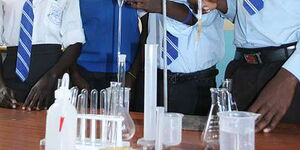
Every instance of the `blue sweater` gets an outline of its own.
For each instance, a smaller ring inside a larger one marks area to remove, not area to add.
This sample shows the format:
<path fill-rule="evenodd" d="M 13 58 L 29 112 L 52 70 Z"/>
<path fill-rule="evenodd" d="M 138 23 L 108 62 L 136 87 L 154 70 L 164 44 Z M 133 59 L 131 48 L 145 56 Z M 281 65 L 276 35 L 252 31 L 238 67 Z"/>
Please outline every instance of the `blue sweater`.
<path fill-rule="evenodd" d="M 107 73 L 117 72 L 117 47 L 118 25 L 118 5 L 116 0 L 80 0 L 81 15 L 86 39 L 86 43 L 82 47 L 81 53 L 78 59 L 78 64 L 80 65 L 89 71 L 94 72 L 109 72 Z M 129 8 L 125 3 L 122 8 L 122 36 L 121 53 L 127 55 L 126 62 L 127 70 L 128 70 L 134 59 L 136 55 L 138 47 L 139 39 L 138 18 L 136 9 Z"/>

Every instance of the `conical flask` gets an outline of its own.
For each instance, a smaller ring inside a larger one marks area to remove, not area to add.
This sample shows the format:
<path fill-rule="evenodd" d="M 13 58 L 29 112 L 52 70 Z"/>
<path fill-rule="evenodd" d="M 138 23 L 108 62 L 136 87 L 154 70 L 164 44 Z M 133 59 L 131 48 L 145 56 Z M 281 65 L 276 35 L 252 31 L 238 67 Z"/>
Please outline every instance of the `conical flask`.
<path fill-rule="evenodd" d="M 225 79 L 222 84 L 222 88 L 223 88 L 227 89 L 228 99 L 227 98 L 228 102 L 227 100 L 228 106 L 228 111 L 238 111 L 237 105 L 235 101 L 232 96 L 232 79 Z"/>
<path fill-rule="evenodd" d="M 117 82 L 111 82 L 111 86 L 107 89 L 101 90 L 100 94 L 101 102 L 102 100 L 104 105 L 103 107 L 105 116 L 106 115 L 114 115 L 121 116 L 125 119 L 122 123 L 122 136 L 123 140 L 129 140 L 134 136 L 135 132 L 135 125 L 129 113 L 128 108 L 124 106 L 123 99 L 124 94 L 125 96 L 125 102 L 129 101 L 129 96 L 130 88 L 121 88 L 121 83 Z M 123 90 L 125 90 L 125 95 L 123 91 Z"/>
<path fill-rule="evenodd" d="M 227 89 L 223 88 L 212 88 L 210 89 L 211 93 L 211 98 L 212 102 L 207 122 L 205 128 L 202 133 L 202 140 L 204 145 L 208 148 L 217 148 L 219 144 L 219 119 L 217 115 L 218 111 L 219 112 L 227 111 Z"/>

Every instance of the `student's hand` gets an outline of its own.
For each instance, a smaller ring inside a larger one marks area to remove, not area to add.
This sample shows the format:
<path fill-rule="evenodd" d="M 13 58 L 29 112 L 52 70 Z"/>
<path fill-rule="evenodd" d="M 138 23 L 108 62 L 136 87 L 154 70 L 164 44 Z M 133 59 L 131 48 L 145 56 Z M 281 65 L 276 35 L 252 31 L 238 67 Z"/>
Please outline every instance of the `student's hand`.
<path fill-rule="evenodd" d="M 131 5 L 132 8 L 138 9 L 142 9 L 150 13 L 162 13 L 162 0 L 124 0 L 127 2 Z"/>
<path fill-rule="evenodd" d="M 10 89 L 4 86 L 3 85 L 0 89 L 0 107 L 8 108 L 12 108 L 13 109 L 17 108 L 17 102 L 14 97 L 14 92 Z"/>
<path fill-rule="evenodd" d="M 291 73 L 286 70 L 282 68 L 277 74 L 266 86 L 262 91 L 257 99 L 254 103 L 249 109 L 249 111 L 254 112 L 261 114 L 256 123 L 256 132 L 259 132 L 263 130 L 265 132 L 269 132 L 273 130 L 284 116 L 288 110 L 292 102 L 298 82 L 299 82 L 296 77 L 294 77 Z"/>
<path fill-rule="evenodd" d="M 210 12 L 212 10 L 217 9 L 218 0 L 202 0 L 202 10 L 204 14 Z M 196 14 L 197 13 L 198 7 L 198 0 L 189 0 L 187 1 L 191 4 L 190 6 L 193 10 Z"/>
<path fill-rule="evenodd" d="M 85 89 L 87 89 L 89 92 L 91 88 L 90 87 L 88 83 L 77 71 L 73 71 L 71 74 L 71 78 L 72 82 L 74 85 L 75 86 L 77 86 L 80 90 Z"/>
<path fill-rule="evenodd" d="M 24 103 L 22 108 L 23 110 L 27 109 L 29 111 L 36 109 L 36 110 L 47 109 L 47 106 L 48 100 L 53 92 L 56 86 L 57 80 L 57 76 L 50 73 L 46 73 L 32 88 L 26 99 L 25 103 Z"/>

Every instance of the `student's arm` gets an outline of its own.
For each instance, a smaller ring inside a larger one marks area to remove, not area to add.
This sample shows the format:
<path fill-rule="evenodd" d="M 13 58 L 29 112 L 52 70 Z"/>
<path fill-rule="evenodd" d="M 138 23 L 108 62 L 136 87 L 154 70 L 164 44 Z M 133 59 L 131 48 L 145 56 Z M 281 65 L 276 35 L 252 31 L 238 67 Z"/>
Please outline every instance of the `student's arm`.
<path fill-rule="evenodd" d="M 217 9 L 223 13 L 226 14 L 228 9 L 227 5 L 227 0 L 202 0 L 202 2 L 203 8 L 207 8 L 203 10 L 210 10 Z M 198 8 L 198 0 L 188 0 L 189 3 L 193 5 L 197 10 Z M 228 0 L 228 1 L 232 1 L 233 0 Z"/>
<path fill-rule="evenodd" d="M 45 107 L 50 94 L 53 94 L 53 90 L 55 89 L 58 77 L 62 76 L 64 72 L 66 72 L 69 67 L 75 63 L 77 59 L 80 54 L 81 49 L 81 45 L 85 42 L 81 19 L 80 14 L 79 4 L 79 0 L 68 0 L 62 18 L 61 30 L 62 40 L 62 45 L 66 48 L 63 54 L 57 63 L 37 82 L 31 90 L 23 106 L 23 109 L 31 110 L 37 106 L 37 110 Z"/>
<path fill-rule="evenodd" d="M 256 125 L 256 130 L 257 132 L 261 131 L 268 132 L 272 131 L 279 123 L 286 113 L 290 107 L 294 98 L 295 93 L 300 81 L 300 66 L 299 68 L 300 60 L 300 41 L 298 41 L 297 48 L 276 75 L 272 78 L 261 92 L 256 100 L 249 110 L 253 112 L 260 113 L 261 117 L 257 120 Z"/>
<path fill-rule="evenodd" d="M 71 78 L 73 85 L 78 87 L 80 89 L 78 90 L 87 89 L 89 91 L 91 91 L 91 88 L 89 84 L 80 74 L 78 70 L 78 67 L 76 63 L 74 63 L 71 67 L 69 71 L 70 71 Z"/>
<path fill-rule="evenodd" d="M 141 16 L 142 28 L 142 32 L 141 32 L 139 45 L 137 53 L 133 63 L 132 64 L 129 72 L 127 73 L 126 78 L 126 86 L 132 88 L 134 85 L 135 87 L 136 79 L 139 75 L 139 74 L 144 66 L 144 45 L 145 45 L 148 33 L 148 12 L 147 14 L 142 17 Z"/>
<path fill-rule="evenodd" d="M 2 57 L 0 52 L 0 107 L 11 108 L 16 108 L 16 101 L 14 99 L 14 95 L 12 90 L 8 89 L 5 85 L 3 78 L 3 74 Z M 0 0 L 0 46 L 3 45 L 3 41 L 2 36 L 3 38 L 3 21 L 4 13 L 2 1 Z"/>
<path fill-rule="evenodd" d="M 189 7 L 188 7 L 185 5 L 180 3 L 174 2 L 167 0 L 166 4 L 167 10 L 167 16 L 185 24 L 189 25 L 193 25 L 197 22 L 197 18 L 191 13 Z M 162 15 L 162 0 L 125 0 L 131 4 L 131 7 L 138 9 L 142 9 L 150 13 L 161 13 Z"/>
<path fill-rule="evenodd" d="M 233 22 L 234 18 L 236 15 L 236 0 L 202 0 L 203 8 L 203 13 L 207 13 L 212 10 L 216 9 L 220 11 L 226 18 Z M 188 0 L 188 1 L 192 6 L 192 8 L 197 9 L 198 9 L 198 0 Z"/>

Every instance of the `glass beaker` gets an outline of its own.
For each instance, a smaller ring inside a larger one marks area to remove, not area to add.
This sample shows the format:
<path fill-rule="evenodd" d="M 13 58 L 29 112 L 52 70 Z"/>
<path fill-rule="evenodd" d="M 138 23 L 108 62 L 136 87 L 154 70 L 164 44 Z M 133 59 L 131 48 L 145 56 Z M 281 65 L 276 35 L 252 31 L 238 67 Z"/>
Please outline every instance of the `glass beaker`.
<path fill-rule="evenodd" d="M 217 115 L 218 111 L 219 112 L 227 111 L 227 98 L 228 94 L 226 89 L 224 88 L 211 88 L 210 90 L 211 94 L 211 98 L 212 102 L 206 125 L 202 133 L 202 141 L 204 145 L 208 148 L 214 148 L 218 147 L 219 143 L 219 119 Z"/>
<path fill-rule="evenodd" d="M 163 139 L 162 141 L 165 146 L 175 146 L 180 144 L 182 140 L 182 119 L 184 115 L 180 113 L 165 113 L 163 123 L 164 121 L 163 128 Z"/>
<path fill-rule="evenodd" d="M 219 112 L 218 114 L 220 121 L 219 120 L 220 130 L 220 150 L 254 150 L 255 148 L 255 121 L 260 115 L 255 113 L 238 111 L 233 111 L 231 112 Z"/>

